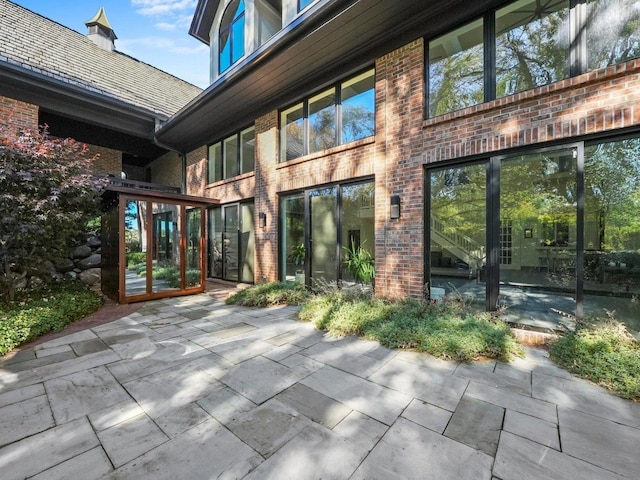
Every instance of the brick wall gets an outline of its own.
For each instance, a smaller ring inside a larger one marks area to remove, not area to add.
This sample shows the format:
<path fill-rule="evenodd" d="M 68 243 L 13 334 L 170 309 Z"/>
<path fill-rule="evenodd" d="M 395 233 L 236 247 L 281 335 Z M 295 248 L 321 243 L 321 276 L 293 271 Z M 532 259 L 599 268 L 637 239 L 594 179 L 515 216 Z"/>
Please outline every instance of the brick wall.
<path fill-rule="evenodd" d="M 36 127 L 38 124 L 38 120 L 39 106 L 16 100 L 11 98 L 0 96 L 0 120 L 5 124 L 9 118 L 18 126 L 23 127 Z"/>
<path fill-rule="evenodd" d="M 93 165 L 92 174 L 100 176 L 114 176 L 119 178 L 123 168 L 122 163 L 122 152 L 103 147 L 87 144 L 89 156 L 97 155 Z"/>
<path fill-rule="evenodd" d="M 182 160 L 180 155 L 175 152 L 169 152 L 148 165 L 148 167 L 151 171 L 151 182 L 162 185 L 180 188 L 182 187 Z"/>

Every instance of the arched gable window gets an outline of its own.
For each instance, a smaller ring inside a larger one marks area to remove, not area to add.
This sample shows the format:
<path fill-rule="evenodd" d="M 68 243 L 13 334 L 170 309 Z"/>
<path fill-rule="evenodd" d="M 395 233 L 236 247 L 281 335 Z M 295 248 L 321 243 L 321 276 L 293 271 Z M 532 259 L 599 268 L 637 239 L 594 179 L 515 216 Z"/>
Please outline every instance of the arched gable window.
<path fill-rule="evenodd" d="M 219 73 L 221 74 L 237 61 L 244 56 L 245 18 L 245 7 L 244 0 L 233 0 L 228 6 L 222 17 L 219 32 Z"/>

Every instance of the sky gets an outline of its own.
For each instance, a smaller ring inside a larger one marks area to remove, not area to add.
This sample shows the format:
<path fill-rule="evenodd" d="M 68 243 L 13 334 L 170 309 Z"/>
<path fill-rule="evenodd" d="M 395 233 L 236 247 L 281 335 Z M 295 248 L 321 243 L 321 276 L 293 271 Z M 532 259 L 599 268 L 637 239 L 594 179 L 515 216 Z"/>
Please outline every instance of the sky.
<path fill-rule="evenodd" d="M 11 0 L 15 3 L 65 26 L 83 34 L 87 33 L 85 22 L 93 17 L 102 5 L 105 9 L 106 15 L 117 37 L 115 44 L 117 50 L 176 76 L 202 88 L 209 86 L 209 50 L 207 45 L 192 37 L 188 33 L 197 0 Z"/>

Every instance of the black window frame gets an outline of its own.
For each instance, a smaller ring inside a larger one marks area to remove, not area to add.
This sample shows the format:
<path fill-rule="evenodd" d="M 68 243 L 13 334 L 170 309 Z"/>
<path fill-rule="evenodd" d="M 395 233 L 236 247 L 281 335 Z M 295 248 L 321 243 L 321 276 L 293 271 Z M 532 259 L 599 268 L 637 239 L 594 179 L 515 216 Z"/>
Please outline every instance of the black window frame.
<path fill-rule="evenodd" d="M 243 43 L 243 54 L 239 58 L 234 60 L 233 53 L 234 38 L 233 33 L 234 25 L 241 20 L 246 21 L 246 5 L 243 5 L 243 11 L 239 16 L 235 17 L 235 11 L 234 16 L 229 23 L 224 29 L 220 28 L 218 32 L 218 74 L 221 75 L 228 70 L 243 57 L 245 56 L 244 48 L 244 44 L 246 32 L 246 22 L 245 24 L 245 29 L 243 29 L 242 41 Z M 222 51 L 221 46 L 221 39 L 224 33 L 227 33 L 229 44 L 229 65 L 223 70 L 221 66 Z M 225 17 L 232 5 L 231 2 L 227 7 L 222 15 L 221 20 Z M 244 0 L 239 0 L 238 5 L 239 7 L 239 3 Z"/>
<path fill-rule="evenodd" d="M 309 100 L 321 93 L 329 90 L 333 88 L 335 100 L 334 106 L 335 110 L 335 127 L 334 144 L 333 148 L 370 137 L 366 136 L 347 142 L 343 142 L 343 138 L 342 85 L 359 76 L 370 71 L 373 73 L 373 92 L 374 96 L 373 113 L 373 135 L 369 136 L 375 136 L 376 126 L 376 122 L 375 118 L 376 108 L 375 92 L 376 88 L 376 71 L 374 66 L 370 66 L 328 85 L 316 90 L 300 99 L 278 110 L 278 141 L 279 145 L 278 150 L 278 163 L 282 163 L 295 160 L 311 154 L 324 151 L 320 150 L 310 152 L 309 143 L 310 134 L 309 125 Z M 282 143 L 283 127 L 282 114 L 286 111 L 299 104 L 302 104 L 303 134 L 303 152 L 300 156 L 289 159 L 282 153 Z"/>
<path fill-rule="evenodd" d="M 484 101 L 473 106 L 492 101 L 502 97 L 498 97 L 496 91 L 496 12 L 514 2 L 508 2 L 488 10 L 481 15 L 466 19 L 452 28 L 445 30 L 425 39 L 424 58 L 424 65 L 425 101 L 423 110 L 425 119 L 434 118 L 453 113 L 469 107 L 465 107 L 434 116 L 430 116 L 429 111 L 430 100 L 429 55 L 429 46 L 431 41 L 458 29 L 477 20 L 482 19 L 484 32 Z M 568 59 L 569 65 L 567 77 L 558 79 L 550 84 L 590 72 L 588 68 L 587 33 L 589 27 L 586 16 L 587 0 L 569 0 L 569 50 Z M 516 95 L 521 92 L 505 95 L 505 96 Z M 541 85 L 532 88 L 540 88 Z"/>
<path fill-rule="evenodd" d="M 223 181 L 245 174 L 255 171 L 255 166 L 257 162 L 257 156 L 254 149 L 254 156 L 253 169 L 245 171 L 243 171 L 243 165 L 244 161 L 242 153 L 242 136 L 247 130 L 254 129 L 254 141 L 256 140 L 255 129 L 255 125 L 250 125 L 232 134 L 228 135 L 221 139 L 207 145 L 207 166 L 206 170 L 207 184 Z M 236 161 L 238 169 L 238 174 L 227 176 L 225 157 L 225 142 L 235 136 L 236 141 Z M 221 178 L 216 179 L 211 177 L 212 160 L 211 157 L 211 149 L 218 144 L 220 151 L 220 156 L 214 168 L 217 167 L 221 173 Z"/>

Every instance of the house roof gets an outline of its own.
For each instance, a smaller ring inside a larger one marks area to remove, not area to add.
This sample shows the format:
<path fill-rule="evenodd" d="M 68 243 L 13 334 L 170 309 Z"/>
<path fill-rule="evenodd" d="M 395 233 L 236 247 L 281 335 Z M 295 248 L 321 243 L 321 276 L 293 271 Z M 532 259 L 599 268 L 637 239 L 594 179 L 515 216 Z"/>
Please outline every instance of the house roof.
<path fill-rule="evenodd" d="M 37 104 L 54 112 L 99 124 L 103 122 L 114 129 L 152 138 L 157 120 L 165 120 L 199 94 L 201 89 L 165 72 L 116 50 L 110 51 L 100 48 L 84 35 L 7 0 L 0 0 L 0 94 Z"/>

